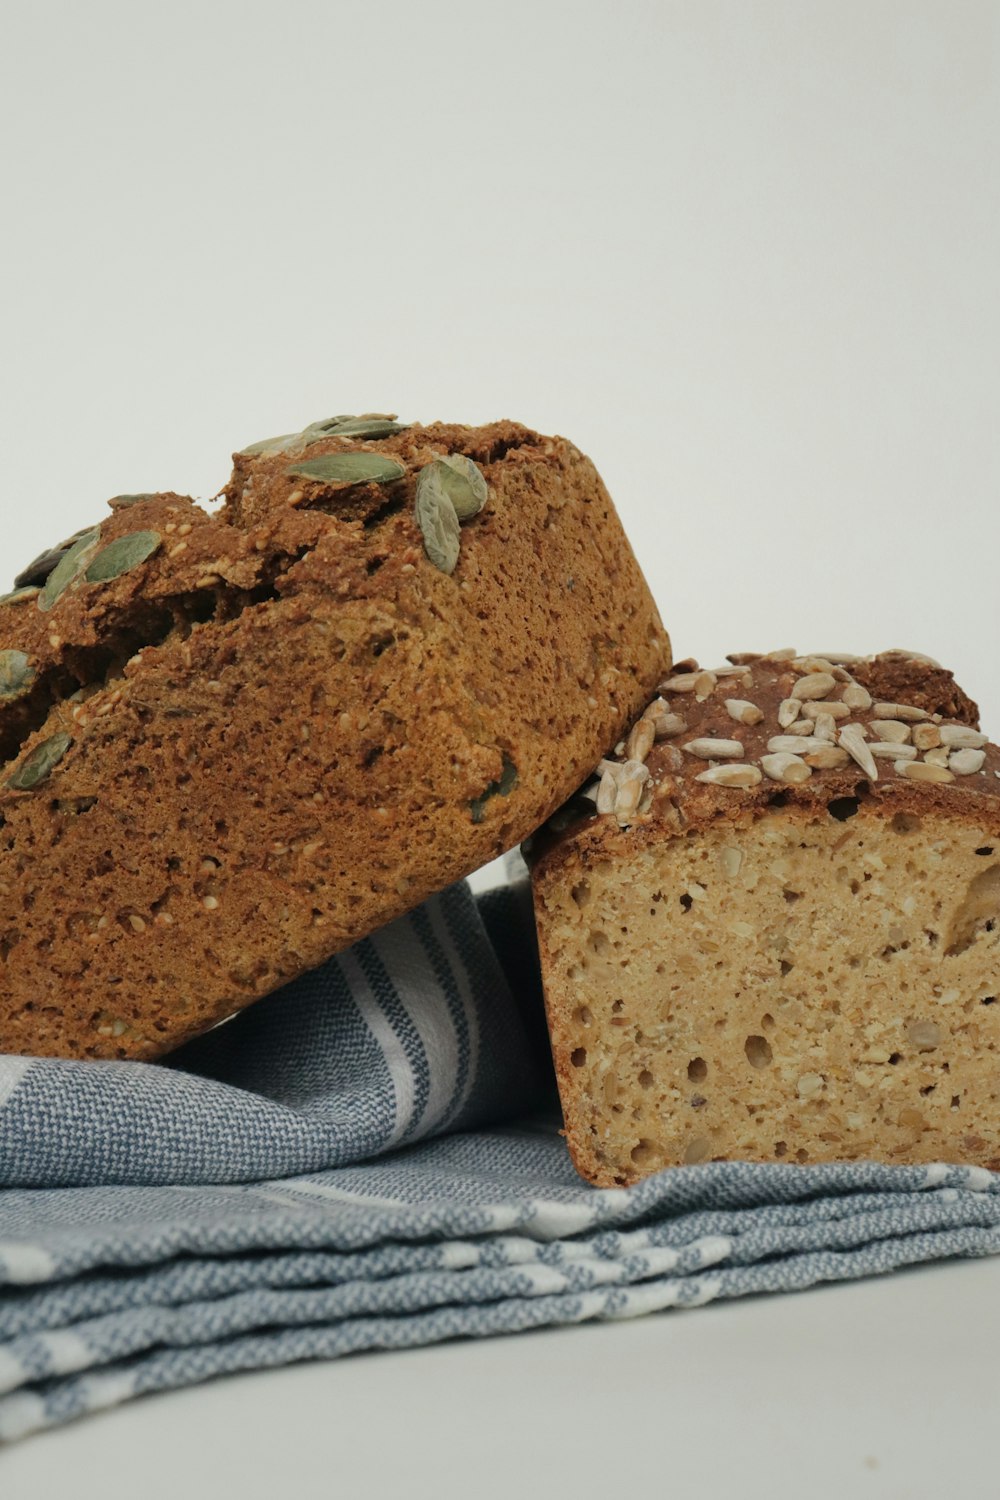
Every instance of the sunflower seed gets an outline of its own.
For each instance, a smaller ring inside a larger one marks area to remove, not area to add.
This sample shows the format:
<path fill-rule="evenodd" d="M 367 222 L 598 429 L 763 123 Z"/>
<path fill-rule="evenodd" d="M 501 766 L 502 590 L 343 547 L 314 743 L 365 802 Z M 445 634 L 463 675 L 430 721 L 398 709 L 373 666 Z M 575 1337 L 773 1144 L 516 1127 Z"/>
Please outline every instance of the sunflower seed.
<path fill-rule="evenodd" d="M 878 660 L 894 658 L 917 662 L 941 670 L 941 663 L 930 656 L 903 648 L 893 648 L 879 654 Z"/>
<path fill-rule="evenodd" d="M 872 707 L 872 699 L 868 690 L 861 685 L 852 681 L 844 689 L 841 695 L 842 702 L 854 711 L 865 711 Z"/>
<path fill-rule="evenodd" d="M 680 747 L 687 753 L 705 760 L 742 758 L 744 754 L 744 746 L 739 740 L 703 737 L 694 739 Z"/>
<path fill-rule="evenodd" d="M 459 559 L 461 543 L 460 524 L 453 502 L 443 487 L 439 473 L 432 463 L 421 470 L 416 487 L 415 516 L 422 534 L 426 554 L 434 566 L 447 574 L 453 573 Z"/>
<path fill-rule="evenodd" d="M 913 726 L 911 738 L 913 743 L 919 751 L 924 751 L 938 747 L 941 743 L 941 738 L 938 726 L 930 723 L 921 723 Z"/>
<path fill-rule="evenodd" d="M 153 555 L 162 543 L 161 533 L 151 530 L 145 530 L 124 535 L 112 541 L 100 550 L 86 571 L 85 578 L 88 583 L 110 581 L 134 569 Z"/>
<path fill-rule="evenodd" d="M 626 754 L 628 759 L 641 762 L 645 761 L 655 741 L 656 735 L 654 725 L 650 719 L 643 716 L 633 727 L 629 734 L 626 744 Z"/>
<path fill-rule="evenodd" d="M 760 723 L 764 716 L 763 711 L 755 704 L 747 700 L 733 699 L 727 699 L 724 704 L 729 716 L 737 722 L 750 726 Z"/>
<path fill-rule="evenodd" d="M 777 718 L 780 727 L 786 728 L 797 720 L 801 712 L 803 702 L 797 698 L 789 698 L 781 701 L 778 708 Z"/>
<path fill-rule="evenodd" d="M 596 810 L 599 815 L 605 815 L 613 813 L 617 794 L 617 779 L 612 769 L 608 766 L 603 773 L 598 788 L 596 802 Z"/>
<path fill-rule="evenodd" d="M 904 760 L 895 762 L 895 769 L 897 773 L 909 779 L 937 783 L 949 783 L 955 780 L 954 773 L 945 767 L 918 761 L 909 762 Z"/>
<path fill-rule="evenodd" d="M 790 736 L 786 735 L 770 737 L 767 746 L 768 752 L 772 754 L 787 754 L 802 755 L 806 753 L 822 750 L 828 742 L 818 736 L 798 735 Z"/>
<path fill-rule="evenodd" d="M 81 534 L 78 540 L 61 558 L 48 576 L 38 599 L 38 608 L 47 613 L 83 571 L 92 559 L 100 539 L 100 528 L 95 528 Z"/>
<path fill-rule="evenodd" d="M 460 453 L 434 459 L 422 472 L 433 470 L 444 491 L 451 500 L 459 519 L 463 523 L 471 519 L 482 510 L 488 500 L 488 487 L 482 472 L 474 462 Z"/>
<path fill-rule="evenodd" d="M 735 788 L 750 788 L 760 783 L 762 779 L 762 771 L 756 765 L 718 765 L 710 768 L 698 774 L 694 779 L 699 782 Z"/>
<path fill-rule="evenodd" d="M 671 712 L 664 698 L 657 697 L 647 708 L 642 717 L 652 722 L 657 740 L 668 738 L 685 731 L 687 727 L 686 721 L 679 715 Z"/>
<path fill-rule="evenodd" d="M 942 746 L 924 752 L 923 759 L 925 763 L 942 767 L 947 767 L 949 763 L 950 752 L 948 747 Z"/>
<path fill-rule="evenodd" d="M 876 741 L 869 743 L 870 752 L 874 757 L 911 761 L 917 759 L 917 751 L 915 747 L 909 744 L 894 742 Z"/>
<path fill-rule="evenodd" d="M 23 696 L 29 691 L 35 679 L 36 674 L 27 655 L 19 650 L 0 650 L 0 701 L 12 701 Z"/>
<path fill-rule="evenodd" d="M 30 790 L 46 779 L 65 754 L 73 742 L 72 737 L 64 733 L 59 733 L 44 741 L 35 748 L 8 779 L 7 784 L 11 789 L 25 791 Z"/>
<path fill-rule="evenodd" d="M 796 784 L 804 782 L 811 776 L 812 770 L 805 760 L 795 754 L 787 753 L 777 753 L 762 756 L 761 765 L 768 778 L 788 784 Z"/>
<path fill-rule="evenodd" d="M 0 605 L 21 603 L 37 597 L 41 590 L 36 586 L 28 586 L 19 588 L 0 597 Z"/>
<path fill-rule="evenodd" d="M 878 779 L 878 768 L 866 741 L 862 727 L 857 724 L 848 724 L 839 733 L 838 739 L 840 744 L 873 781 Z"/>
<path fill-rule="evenodd" d="M 795 657 L 790 664 L 792 670 L 802 674 L 815 673 L 832 673 L 833 665 L 830 660 L 822 656 L 814 655 Z"/>
<path fill-rule="evenodd" d="M 809 673 L 795 682 L 794 695 L 801 700 L 812 700 L 825 698 L 836 688 L 836 681 L 830 672 L 817 671 Z"/>
<path fill-rule="evenodd" d="M 879 718 L 901 720 L 912 722 L 925 721 L 931 718 L 930 713 L 912 705 L 881 702 L 875 702 L 874 707 L 875 716 Z"/>
<path fill-rule="evenodd" d="M 835 744 L 836 738 L 836 720 L 830 713 L 818 713 L 813 725 L 815 737 L 825 740 L 831 744 Z"/>
<path fill-rule="evenodd" d="M 657 689 L 658 693 L 698 693 L 705 686 L 710 692 L 715 686 L 715 672 L 676 672 L 674 676 L 669 676 Z M 711 678 L 711 682 L 706 682 L 706 678 Z"/>
<path fill-rule="evenodd" d="M 909 743 L 911 739 L 912 726 L 893 719 L 872 719 L 869 726 L 876 738 L 889 743 Z"/>
<path fill-rule="evenodd" d="M 818 699 L 805 702 L 802 707 L 802 715 L 807 718 L 817 718 L 823 715 L 829 716 L 835 719 L 845 719 L 851 717 L 851 709 L 845 704 L 837 700 Z"/>
<path fill-rule="evenodd" d="M 300 476 L 318 483 L 344 485 L 355 485 L 365 483 L 390 484 L 402 478 L 405 472 L 404 465 L 382 454 L 359 451 L 350 452 L 326 454 L 288 467 L 286 471 L 289 475 Z"/>
<path fill-rule="evenodd" d="M 781 648 L 765 654 L 761 659 L 767 662 L 779 664 L 789 663 L 799 656 L 798 650 L 792 648 Z"/>
<path fill-rule="evenodd" d="M 650 778 L 649 768 L 635 760 L 628 760 L 621 769 L 621 773 L 617 779 L 616 794 L 613 811 L 620 827 L 626 827 L 633 821 L 639 809 L 643 793 Z"/>
<path fill-rule="evenodd" d="M 819 732 L 816 722 L 803 718 L 797 720 L 785 727 L 784 735 L 794 737 L 823 737 Z"/>
<path fill-rule="evenodd" d="M 807 753 L 803 758 L 807 764 L 817 769 L 837 769 L 846 766 L 851 761 L 848 753 L 832 744 L 828 744 L 821 750 Z"/>
<path fill-rule="evenodd" d="M 948 763 L 948 768 L 958 775 L 971 775 L 980 771 L 985 761 L 985 750 L 964 748 L 951 753 Z"/>
<path fill-rule="evenodd" d="M 953 748 L 965 748 L 978 749 L 984 747 L 988 742 L 988 737 L 984 734 L 967 726 L 952 724 L 941 724 L 939 728 L 940 744 Z"/>

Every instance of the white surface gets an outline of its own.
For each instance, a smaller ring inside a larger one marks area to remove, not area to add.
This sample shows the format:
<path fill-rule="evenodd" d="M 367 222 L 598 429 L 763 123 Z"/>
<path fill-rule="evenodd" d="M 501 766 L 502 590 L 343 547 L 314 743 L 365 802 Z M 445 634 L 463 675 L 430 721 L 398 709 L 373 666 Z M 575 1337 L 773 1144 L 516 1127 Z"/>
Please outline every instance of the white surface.
<path fill-rule="evenodd" d="M 918 648 L 949 662 L 999 725 L 998 633 L 1000 296 L 998 5 L 991 0 L 684 0 L 361 3 L 57 2 L 5 7 L 0 69 L 4 277 L 0 289 L 2 564 L 7 576 L 43 546 L 99 516 L 107 494 L 168 486 L 209 497 L 226 479 L 230 449 L 338 410 L 397 408 L 405 417 L 483 420 L 506 414 L 569 435 L 594 456 L 616 499 L 682 656 L 793 644 L 810 649 Z M 986 1493 L 974 1480 L 990 1449 L 1000 1263 L 937 1269 L 860 1286 L 673 1315 L 631 1327 L 575 1330 L 253 1377 L 146 1403 L 31 1442 L 0 1459 L 3 1500 L 68 1492 L 85 1497 L 317 1494 L 501 1495 L 519 1489 L 622 1495 L 641 1480 L 663 1493 L 915 1496 Z"/>
<path fill-rule="evenodd" d="M 995 1392 L 1000 1323 L 1000 1259 L 928 1267 L 883 1279 L 669 1313 L 628 1323 L 543 1332 L 237 1377 L 173 1395 L 154 1397 L 10 1448 L 0 1461 L 3 1500 L 48 1500 L 71 1482 L 74 1500 L 209 1500 L 329 1500 L 330 1496 L 448 1500 L 506 1500 L 519 1495 L 624 1500 L 642 1495 L 751 1500 L 977 1500 L 996 1495 Z"/>

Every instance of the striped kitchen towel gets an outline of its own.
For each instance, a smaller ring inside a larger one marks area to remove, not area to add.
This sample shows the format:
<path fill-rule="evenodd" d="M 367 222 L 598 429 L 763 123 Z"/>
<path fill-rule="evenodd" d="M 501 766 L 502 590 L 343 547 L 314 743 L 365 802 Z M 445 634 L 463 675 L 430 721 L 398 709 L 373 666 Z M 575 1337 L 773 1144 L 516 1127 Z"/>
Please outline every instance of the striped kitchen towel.
<path fill-rule="evenodd" d="M 705 1164 L 664 1171 L 630 1189 L 596 1190 L 576 1178 L 553 1115 L 529 906 L 523 888 L 510 887 L 477 900 L 461 885 L 224 1026 L 163 1066 L 0 1058 L 0 1440 L 9 1440 L 134 1397 L 234 1372 L 351 1353 L 643 1314 L 763 1291 L 788 1291 L 946 1257 L 987 1255 L 1000 1251 L 1000 1180 L 982 1169 L 945 1166 Z"/>

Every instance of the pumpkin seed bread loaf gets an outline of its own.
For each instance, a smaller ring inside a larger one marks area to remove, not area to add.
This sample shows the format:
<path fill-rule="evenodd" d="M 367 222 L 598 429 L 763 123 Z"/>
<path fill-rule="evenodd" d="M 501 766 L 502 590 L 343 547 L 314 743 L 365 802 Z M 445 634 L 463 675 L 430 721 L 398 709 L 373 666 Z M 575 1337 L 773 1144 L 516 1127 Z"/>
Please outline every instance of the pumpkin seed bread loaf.
<path fill-rule="evenodd" d="M 444 424 L 405 427 L 381 416 L 333 419 L 238 454 L 222 508 L 213 515 L 176 493 L 116 497 L 105 521 L 35 561 L 0 606 L 0 1052 L 147 1059 L 171 1050 L 516 844 L 558 806 L 641 708 L 669 661 L 668 640 L 608 495 L 591 463 L 570 443 L 507 421 L 476 429 Z"/>
<path fill-rule="evenodd" d="M 954 1161 L 1000 1169 L 1000 752 L 978 729 L 977 708 L 938 665 L 900 652 L 864 660 L 838 655 L 804 657 L 788 652 L 730 657 L 727 667 L 706 671 L 682 662 L 589 786 L 551 821 L 530 850 L 549 1024 L 571 1152 L 581 1174 L 598 1185 L 628 1184 L 663 1166 L 723 1159 L 806 1162 L 872 1158 L 892 1162 Z"/>

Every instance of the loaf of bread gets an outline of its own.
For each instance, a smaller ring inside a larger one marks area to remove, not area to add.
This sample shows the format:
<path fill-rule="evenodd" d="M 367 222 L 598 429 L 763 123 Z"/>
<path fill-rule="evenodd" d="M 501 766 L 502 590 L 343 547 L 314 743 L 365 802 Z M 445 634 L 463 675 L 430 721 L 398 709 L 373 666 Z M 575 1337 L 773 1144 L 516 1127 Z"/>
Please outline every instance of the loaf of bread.
<path fill-rule="evenodd" d="M 381 415 L 330 420 L 238 453 L 223 507 L 213 514 L 176 494 L 117 496 L 106 519 L 35 561 L 0 605 L 0 1052 L 146 1059 L 164 1053 L 323 960 L 520 841 L 561 803 L 640 709 L 669 663 L 668 640 L 607 493 L 591 463 L 570 443 L 506 421 L 476 429 L 444 424 L 404 427 Z"/>
<path fill-rule="evenodd" d="M 628 1184 L 664 1166 L 730 1159 L 797 1162 L 876 1159 L 892 1163 L 943 1160 L 1000 1168 L 1000 754 L 979 730 L 976 706 L 934 662 L 896 651 L 870 659 L 780 651 L 767 656 L 737 655 L 715 671 L 682 662 L 590 785 L 552 819 L 530 850 L 549 1024 L 571 1154 L 581 1174 L 598 1185 Z"/>

